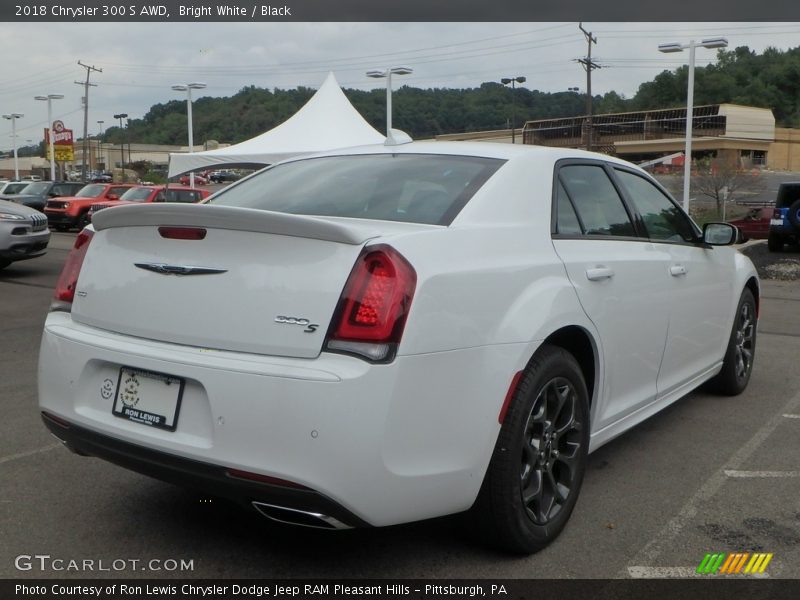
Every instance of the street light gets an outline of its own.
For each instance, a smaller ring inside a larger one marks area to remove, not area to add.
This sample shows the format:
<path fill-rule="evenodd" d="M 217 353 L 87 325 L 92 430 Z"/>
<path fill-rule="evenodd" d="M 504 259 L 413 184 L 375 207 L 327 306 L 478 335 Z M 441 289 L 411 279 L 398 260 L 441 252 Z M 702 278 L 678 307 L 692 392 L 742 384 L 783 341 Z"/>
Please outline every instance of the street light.
<path fill-rule="evenodd" d="M 690 181 L 691 169 L 691 159 L 693 116 L 694 77 L 695 55 L 695 48 L 700 47 L 712 49 L 728 47 L 728 39 L 721 37 L 703 39 L 700 43 L 692 40 L 687 44 L 673 43 L 660 44 L 657 49 L 663 53 L 681 52 L 685 49 L 689 49 L 689 66 L 687 92 L 687 107 L 685 137 L 684 168 L 683 197 L 683 208 L 688 215 L 689 207 Z"/>
<path fill-rule="evenodd" d="M 514 78 L 501 78 L 500 82 L 504 85 L 508 85 L 510 83 L 512 87 L 512 144 L 515 144 L 515 128 L 516 124 L 515 111 L 515 84 L 518 83 L 523 84 L 527 79 L 523 76 L 519 76 Z"/>
<path fill-rule="evenodd" d="M 52 100 L 61 99 L 65 98 L 63 94 L 50 94 L 46 95 L 36 95 L 34 100 L 47 101 L 48 127 L 48 142 L 50 154 L 50 177 L 51 181 L 55 181 L 55 163 L 54 140 L 54 135 L 52 123 Z"/>
<path fill-rule="evenodd" d="M 187 108 L 188 130 L 189 153 L 194 154 L 193 141 L 193 129 L 192 106 L 192 89 L 202 89 L 207 87 L 207 84 L 198 82 L 192 82 L 194 83 L 172 85 L 171 89 L 175 91 L 187 91 Z M 192 170 L 189 175 L 190 188 L 195 188 L 194 173 Z"/>
<path fill-rule="evenodd" d="M 19 172 L 18 161 L 17 146 L 16 123 L 16 119 L 24 117 L 24 114 L 20 113 L 11 113 L 9 114 L 2 114 L 3 118 L 11 120 L 12 126 L 13 150 L 15 177 L 15 181 L 19 181 Z"/>
<path fill-rule="evenodd" d="M 102 160 L 103 170 L 106 170 L 106 162 L 102 154 L 102 144 L 103 128 L 104 120 L 97 120 L 97 124 L 99 125 L 100 131 L 98 139 L 98 146 L 97 150 L 98 150 L 99 159 Z M 96 164 L 96 168 L 100 165 Z M 97 161 L 98 163 L 101 161 Z"/>
<path fill-rule="evenodd" d="M 387 138 L 392 138 L 392 75 L 405 75 L 413 73 L 413 69 L 409 67 L 398 66 L 381 69 L 375 69 L 367 71 L 366 75 L 371 78 L 386 78 L 386 126 Z"/>
<path fill-rule="evenodd" d="M 126 181 L 125 160 L 124 157 L 124 138 L 120 140 L 121 153 L 122 181 L 124 184 Z M 113 115 L 113 119 L 114 118 L 119 120 L 119 126 L 121 133 L 123 128 L 122 123 L 122 119 L 127 119 L 128 115 L 127 113 L 119 113 Z M 130 159 L 130 152 L 129 157 Z"/>

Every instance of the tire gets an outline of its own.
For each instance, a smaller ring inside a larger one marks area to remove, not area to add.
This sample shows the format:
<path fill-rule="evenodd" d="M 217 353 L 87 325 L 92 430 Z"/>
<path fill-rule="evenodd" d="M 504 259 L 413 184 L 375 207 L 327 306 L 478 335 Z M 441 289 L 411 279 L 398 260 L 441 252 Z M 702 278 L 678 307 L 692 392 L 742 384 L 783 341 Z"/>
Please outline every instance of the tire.
<path fill-rule="evenodd" d="M 767 244 L 769 252 L 782 252 L 784 245 L 783 237 L 777 233 L 770 233 L 768 236 Z"/>
<path fill-rule="evenodd" d="M 55 230 L 59 232 L 63 232 L 68 230 L 68 226 L 61 224 L 56 224 L 52 226 Z"/>
<path fill-rule="evenodd" d="M 756 304 L 753 294 L 749 289 L 745 289 L 740 298 L 735 315 L 731 333 L 720 373 L 709 381 L 709 389 L 722 395 L 735 396 L 746 390 L 752 370 L 756 346 Z"/>
<path fill-rule="evenodd" d="M 589 435 L 588 393 L 580 367 L 574 357 L 562 348 L 545 345 L 534 355 L 520 379 L 499 434 L 491 461 L 472 512 L 483 537 L 492 545 L 513 553 L 528 554 L 541 550 L 555 539 L 564 527 L 576 503 L 587 462 Z"/>
<path fill-rule="evenodd" d="M 796 231 L 800 232 L 800 217 L 797 216 L 800 211 L 800 198 L 790 205 L 787 214 L 787 219 L 792 226 Z"/>
<path fill-rule="evenodd" d="M 76 227 L 79 232 L 83 230 L 89 223 L 88 215 L 88 211 L 81 214 L 76 221 Z"/>

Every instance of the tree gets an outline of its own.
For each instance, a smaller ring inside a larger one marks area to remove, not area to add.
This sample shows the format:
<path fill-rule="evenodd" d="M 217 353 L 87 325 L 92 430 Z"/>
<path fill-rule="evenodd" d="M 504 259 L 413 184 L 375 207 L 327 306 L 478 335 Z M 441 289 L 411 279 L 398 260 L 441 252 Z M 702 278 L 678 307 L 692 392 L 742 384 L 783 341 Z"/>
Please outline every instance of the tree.
<path fill-rule="evenodd" d="M 747 162 L 725 157 L 718 157 L 698 162 L 697 175 L 692 177 L 692 190 L 715 201 L 718 218 L 725 220 L 725 203 L 765 191 L 766 183 L 759 170 L 755 169 Z"/>

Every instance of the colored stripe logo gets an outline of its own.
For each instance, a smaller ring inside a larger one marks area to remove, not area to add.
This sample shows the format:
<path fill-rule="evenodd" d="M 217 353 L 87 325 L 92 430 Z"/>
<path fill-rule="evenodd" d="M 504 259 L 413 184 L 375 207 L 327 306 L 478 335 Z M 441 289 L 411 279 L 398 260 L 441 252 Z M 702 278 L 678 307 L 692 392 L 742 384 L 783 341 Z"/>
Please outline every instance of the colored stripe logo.
<path fill-rule="evenodd" d="M 697 568 L 696 573 L 701 574 L 751 574 L 764 573 L 767 566 L 773 557 L 773 553 L 707 553 Z"/>

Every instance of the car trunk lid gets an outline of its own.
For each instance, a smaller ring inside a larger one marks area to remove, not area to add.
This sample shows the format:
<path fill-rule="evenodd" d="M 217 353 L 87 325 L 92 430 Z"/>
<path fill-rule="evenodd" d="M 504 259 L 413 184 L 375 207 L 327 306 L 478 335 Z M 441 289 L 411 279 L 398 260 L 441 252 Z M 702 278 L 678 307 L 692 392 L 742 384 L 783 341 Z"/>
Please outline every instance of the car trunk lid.
<path fill-rule="evenodd" d="M 362 224 L 235 207 L 183 204 L 125 205 L 95 214 L 94 226 L 97 231 L 83 265 L 72 310 L 73 318 L 84 324 L 132 336 L 207 348 L 306 358 L 317 357 L 342 289 L 364 243 L 379 234 L 367 223 Z"/>

